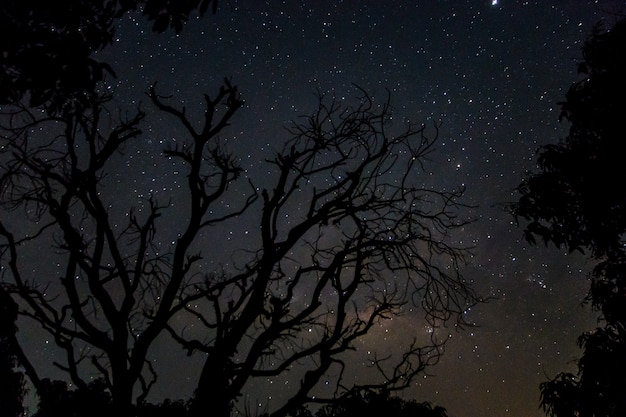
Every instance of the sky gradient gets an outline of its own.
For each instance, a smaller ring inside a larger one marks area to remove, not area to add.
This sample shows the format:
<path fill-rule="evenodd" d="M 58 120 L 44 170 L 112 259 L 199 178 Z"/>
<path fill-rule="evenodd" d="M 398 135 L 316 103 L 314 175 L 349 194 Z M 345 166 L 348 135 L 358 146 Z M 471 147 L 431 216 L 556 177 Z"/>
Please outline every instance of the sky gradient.
<path fill-rule="evenodd" d="M 567 133 L 567 124 L 558 124 L 559 104 L 570 84 L 575 81 L 581 43 L 597 22 L 604 18 L 609 28 L 616 19 L 611 13 L 624 11 L 624 1 L 538 0 L 337 1 L 333 2 L 220 0 L 217 14 L 191 20 L 180 35 L 168 32 L 159 36 L 151 32 L 149 23 L 139 16 L 128 16 L 118 25 L 115 43 L 98 55 L 111 64 L 119 77 L 108 80 L 121 109 L 143 104 L 149 114 L 140 146 L 122 162 L 128 167 L 143 171 L 120 197 L 131 201 L 149 191 L 166 197 L 184 180 L 157 160 L 163 143 L 179 134 L 171 121 L 150 110 L 144 92 L 156 80 L 160 91 L 185 104 L 191 113 L 202 111 L 202 93 L 214 91 L 225 76 L 238 85 L 246 103 L 223 138 L 228 147 L 239 156 L 248 176 L 262 186 L 266 167 L 263 161 L 289 137 L 283 127 L 291 120 L 314 110 L 318 91 L 349 101 L 356 97 L 354 83 L 376 97 L 390 92 L 395 117 L 415 122 L 442 123 L 437 150 L 426 167 L 423 183 L 441 190 L 466 186 L 465 202 L 478 207 L 467 214 L 478 218 L 458 239 L 475 247 L 464 273 L 479 293 L 494 299 L 466 313 L 476 327 L 453 333 L 442 361 L 405 393 L 408 398 L 431 401 L 448 409 L 450 417 L 540 417 L 538 384 L 564 370 L 576 370 L 573 361 L 579 354 L 575 341 L 579 334 L 594 325 L 595 315 L 580 304 L 587 290 L 589 266 L 580 255 L 569 255 L 553 248 L 529 247 L 522 239 L 522 230 L 500 206 L 517 198 L 514 189 L 533 166 L 538 146 L 556 141 Z M 212 253 L 211 263 L 229 265 L 233 249 L 246 245 L 252 224 L 240 223 L 229 229 L 221 229 L 206 237 L 226 242 Z M 386 325 L 387 337 L 397 338 L 424 331 L 422 321 L 409 315 Z M 175 397 L 189 393 L 184 378 L 177 383 L 183 394 L 172 385 L 157 385 L 154 395 Z M 184 374 L 168 352 L 157 351 L 160 371 Z M 385 340 L 367 339 L 373 350 Z"/>

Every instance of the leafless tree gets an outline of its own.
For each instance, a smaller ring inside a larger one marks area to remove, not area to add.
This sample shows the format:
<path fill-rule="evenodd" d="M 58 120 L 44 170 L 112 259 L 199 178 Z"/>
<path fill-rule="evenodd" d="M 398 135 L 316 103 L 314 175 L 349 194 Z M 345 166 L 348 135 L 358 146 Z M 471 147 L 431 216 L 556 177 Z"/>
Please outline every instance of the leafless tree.
<path fill-rule="evenodd" d="M 202 128 L 152 87 L 147 94 L 157 109 L 173 117 L 180 125 L 181 136 L 162 153 L 186 168 L 187 180 L 176 239 L 169 244 L 156 238 L 161 216 L 169 206 L 151 198 L 117 216 L 107 170 L 120 151 L 140 135 L 141 111 L 116 123 L 107 109 L 108 98 L 94 93 L 54 117 L 19 106 L 3 115 L 0 193 L 5 215 L 0 222 L 3 287 L 19 300 L 22 315 L 42 326 L 67 353 L 65 363 L 57 363 L 79 388 L 94 371 L 105 380 L 120 415 L 131 415 L 133 403 L 144 400 L 157 378 L 149 359 L 149 349 L 164 330 L 190 354 L 200 351 L 205 359 L 190 408 L 192 415 L 228 416 L 255 380 L 280 377 L 293 380 L 282 401 L 267 411 L 277 417 L 309 402 L 330 402 L 363 389 L 393 391 L 409 387 L 416 376 L 438 360 L 445 342 L 434 330 L 428 337 L 407 335 L 407 344 L 399 354 L 368 356 L 369 378 L 346 377 L 360 373 L 358 344 L 387 321 L 421 308 L 426 324 L 435 330 L 444 323 L 463 324 L 463 311 L 480 301 L 459 272 L 468 250 L 456 241 L 454 232 L 467 224 L 460 201 L 462 190 L 440 191 L 421 185 L 422 165 L 436 143 L 437 125 L 430 138 L 424 125 L 393 124 L 389 99 L 379 103 L 362 91 L 355 107 L 321 96 L 316 112 L 288 127 L 289 141 L 267 162 L 273 175 L 266 178 L 267 187 L 250 186 L 248 193 L 224 206 L 229 188 L 242 183 L 244 171 L 218 138 L 242 104 L 236 87 L 226 81 L 214 97 L 207 96 Z M 256 249 L 239 256 L 236 268 L 207 271 L 206 254 L 198 250 L 204 229 L 243 217 L 259 221 L 249 243 Z M 60 261 L 32 277 L 27 248 L 52 242 L 51 256 Z M 196 322 L 192 333 L 179 324 Z M 32 369 L 29 376 L 36 386 L 39 376 Z M 19 225 L 6 219 L 23 218 Z"/>
<path fill-rule="evenodd" d="M 41 325 L 67 353 L 66 363 L 56 365 L 67 371 L 76 386 L 85 387 L 86 376 L 81 373 L 81 365 L 92 365 L 105 380 L 120 410 L 129 410 L 134 390 L 139 386 L 141 401 L 147 394 L 156 378 L 147 359 L 148 350 L 176 310 L 175 305 L 183 297 L 192 264 L 197 260 L 188 250 L 202 228 L 217 220 L 207 217 L 208 208 L 241 173 L 233 158 L 206 144 L 226 125 L 241 103 L 235 87 L 227 83 L 214 98 L 207 97 L 207 123 L 204 131 L 190 140 L 190 147 L 184 158 L 188 168 L 189 213 L 181 224 L 180 236 L 169 251 L 160 251 L 155 242 L 157 222 L 164 207 L 150 197 L 139 214 L 133 208 L 126 213 L 127 223 L 120 226 L 111 211 L 116 192 L 105 194 L 105 167 L 125 145 L 140 134 L 139 125 L 145 114 L 140 112 L 110 129 L 105 105 L 109 98 L 94 94 L 88 96 L 89 107 L 67 109 L 61 116 L 45 117 L 25 107 L 13 108 L 3 117 L 7 125 L 3 131 L 1 189 L 3 207 L 8 210 L 23 209 L 30 222 L 26 233 L 19 234 L 24 226 L 14 226 L 3 219 L 0 225 L 2 260 L 5 265 L 3 284 L 21 298 L 22 313 Z M 19 253 L 29 242 L 53 242 L 54 247 L 49 256 L 62 259 L 52 271 L 43 271 L 45 276 L 28 276 L 27 260 Z M 216 121 L 212 120 L 210 113 L 223 104 L 226 110 Z M 30 379 L 36 383 L 40 379 L 31 373 Z M 58 283 L 50 283 L 50 277 L 58 277 Z M 38 133 L 43 130 L 47 134 L 44 140 Z M 254 201 L 252 196 L 244 206 Z"/>

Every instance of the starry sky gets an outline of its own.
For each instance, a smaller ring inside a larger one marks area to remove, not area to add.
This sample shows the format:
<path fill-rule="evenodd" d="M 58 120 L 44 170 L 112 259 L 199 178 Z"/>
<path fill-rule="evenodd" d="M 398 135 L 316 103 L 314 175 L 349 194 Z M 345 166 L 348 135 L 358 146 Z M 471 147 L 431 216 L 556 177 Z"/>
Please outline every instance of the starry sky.
<path fill-rule="evenodd" d="M 566 135 L 567 125 L 558 123 L 558 103 L 575 77 L 581 42 L 595 23 L 604 18 L 609 26 L 616 20 L 612 13 L 624 10 L 624 0 L 430 0 L 400 1 L 220 0 L 217 14 L 192 19 L 180 35 L 169 32 L 156 36 L 141 16 L 126 16 L 117 28 L 115 43 L 98 54 L 113 65 L 118 77 L 108 81 L 121 107 L 131 108 L 142 103 L 149 115 L 141 147 L 125 161 L 129 167 L 142 166 L 141 174 L 129 188 L 136 197 L 147 191 L 167 196 L 181 180 L 173 169 L 164 169 L 156 159 L 163 142 L 179 134 L 169 120 L 150 110 L 144 92 L 156 80 L 160 90 L 186 105 L 191 113 L 202 110 L 202 93 L 214 91 L 225 76 L 238 85 L 246 102 L 224 139 L 240 157 L 248 177 L 263 179 L 264 159 L 288 137 L 283 127 L 292 119 L 315 110 L 317 91 L 348 99 L 355 97 L 355 83 L 376 97 L 390 91 L 395 115 L 415 122 L 442 122 L 437 151 L 426 166 L 424 182 L 443 190 L 466 186 L 465 201 L 478 207 L 473 214 L 478 218 L 459 238 L 475 247 L 464 273 L 479 293 L 494 299 L 469 311 L 467 318 L 478 326 L 453 334 L 442 361 L 405 394 L 409 398 L 431 401 L 447 408 L 451 417 L 540 417 L 538 384 L 562 370 L 575 370 L 574 360 L 579 354 L 575 342 L 578 334 L 594 325 L 596 315 L 580 304 L 587 290 L 586 274 L 591 267 L 582 256 L 565 254 L 553 248 L 529 247 L 521 238 L 522 231 L 499 205 L 515 199 L 514 188 L 534 165 L 536 148 Z M 410 317 L 386 326 L 394 336 L 419 332 L 424 322 Z M 234 246 L 246 240 L 250 225 L 220 231 Z M 228 264 L 232 251 L 214 252 L 214 261 Z M 172 362 L 160 366 L 163 372 L 182 371 Z M 159 389 L 164 396 L 177 397 L 167 387 Z"/>

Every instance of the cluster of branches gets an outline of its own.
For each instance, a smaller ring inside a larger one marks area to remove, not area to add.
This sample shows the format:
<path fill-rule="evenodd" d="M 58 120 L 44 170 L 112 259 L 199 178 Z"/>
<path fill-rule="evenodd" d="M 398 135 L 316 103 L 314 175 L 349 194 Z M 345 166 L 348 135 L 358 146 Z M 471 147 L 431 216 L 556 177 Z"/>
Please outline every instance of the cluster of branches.
<path fill-rule="evenodd" d="M 15 104 L 3 114 L 0 196 L 3 209 L 21 224 L 0 220 L 0 256 L 4 265 L 2 287 L 18 300 L 21 315 L 39 324 L 67 354 L 64 361 L 56 363 L 78 388 L 87 389 L 94 372 L 102 379 L 120 415 L 130 415 L 133 405 L 143 402 L 157 379 L 148 353 L 159 335 L 167 331 L 188 353 L 203 352 L 205 360 L 190 408 L 195 416 L 210 408 L 218 415 L 227 416 L 252 379 L 288 375 L 301 381 L 283 404 L 277 404 L 271 416 L 282 416 L 308 401 L 329 402 L 363 389 L 391 391 L 405 388 L 442 354 L 443 341 L 414 339 L 398 357 L 373 357 L 370 364 L 380 377 L 361 383 L 348 382 L 343 374 L 358 371 L 346 359 L 358 341 L 385 320 L 404 313 L 407 304 L 421 308 L 433 328 L 452 320 L 462 324 L 464 311 L 479 300 L 459 272 L 467 249 L 455 245 L 450 235 L 468 222 L 459 216 L 461 191 L 437 191 L 417 185 L 420 166 L 436 143 L 423 126 L 391 129 L 389 101 L 377 105 L 364 91 L 354 107 L 321 97 L 317 111 L 290 127 L 291 138 L 268 162 L 274 169 L 272 185 L 257 192 L 255 186 L 228 210 L 221 201 L 244 171 L 217 138 L 243 103 L 235 86 L 227 80 L 214 96 L 207 96 L 203 127 L 199 130 L 184 110 L 172 105 L 152 88 L 147 93 L 155 107 L 179 121 L 185 136 L 162 152 L 185 168 L 187 179 L 178 237 L 167 251 L 156 237 L 160 216 L 167 207 L 149 197 L 141 212 L 112 205 L 105 171 L 121 150 L 139 136 L 143 112 L 116 122 L 107 110 L 108 97 L 94 93 L 85 97 L 89 104 L 76 111 L 53 115 Z M 258 209 L 258 248 L 237 270 L 202 272 L 206 265 L 196 247 L 204 229 L 251 213 Z M 28 251 L 50 243 L 54 269 L 29 274 Z M 188 321 L 188 316 L 198 323 L 194 338 L 172 323 Z M 37 370 L 26 364 L 29 377 L 36 389 L 45 387 Z M 317 395 L 321 381 L 330 378 L 336 382 L 326 397 Z M 126 214 L 127 224 L 118 222 Z"/>

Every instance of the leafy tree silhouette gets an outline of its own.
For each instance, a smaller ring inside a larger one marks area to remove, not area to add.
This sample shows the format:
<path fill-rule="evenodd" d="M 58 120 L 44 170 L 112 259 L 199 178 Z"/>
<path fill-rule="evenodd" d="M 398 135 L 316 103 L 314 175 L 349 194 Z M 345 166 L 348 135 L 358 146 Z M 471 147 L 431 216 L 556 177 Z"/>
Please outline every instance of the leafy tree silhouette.
<path fill-rule="evenodd" d="M 396 356 L 369 355 L 367 364 L 372 370 L 370 379 L 349 383 L 345 376 L 364 366 L 349 359 L 360 341 L 385 321 L 404 314 L 408 308 L 423 312 L 425 323 L 435 330 L 448 323 L 463 327 L 465 310 L 481 301 L 460 273 L 468 249 L 454 241 L 454 232 L 472 221 L 463 216 L 462 190 L 440 191 L 422 187 L 419 175 L 437 140 L 438 125 L 430 136 L 425 125 L 392 125 L 390 98 L 378 102 L 357 87 L 355 105 L 320 96 L 314 113 L 291 124 L 285 145 L 266 161 L 269 169 L 262 186 L 254 184 L 221 138 L 244 103 L 236 87 L 227 79 L 213 95 L 205 95 L 204 115 L 199 123 L 152 86 L 147 93 L 153 107 L 179 124 L 177 137 L 155 152 L 174 162 L 186 183 L 170 196 L 182 208 L 173 230 L 164 231 L 175 238 L 161 240 L 162 220 L 171 205 L 159 203 L 153 194 L 124 207 L 118 194 L 127 179 L 112 175 L 122 150 L 134 147 L 146 115 L 140 110 L 129 115 L 111 108 L 112 97 L 102 93 L 106 65 L 91 61 L 90 52 L 109 41 L 111 19 L 140 4 L 159 30 L 176 25 L 196 6 L 200 12 L 216 2 L 120 1 L 98 3 L 74 0 L 67 16 L 42 16 L 31 8 L 32 21 L 10 17 L 17 22 L 53 28 L 33 34 L 45 38 L 50 60 L 62 59 L 62 50 L 77 41 L 77 78 L 45 66 L 4 92 L 7 104 L 2 108 L 0 144 L 0 260 L 5 268 L 1 288 L 15 299 L 24 322 L 40 326 L 67 355 L 53 364 L 66 373 L 73 386 L 41 377 L 25 355 L 18 357 L 40 398 L 42 415 L 58 415 L 65 409 L 79 415 L 98 403 L 98 411 L 129 417 L 146 408 L 145 400 L 158 379 L 151 360 L 156 339 L 165 334 L 171 335 L 172 347 L 202 355 L 204 362 L 188 410 L 189 415 L 228 416 L 252 382 L 274 377 L 295 379 L 285 401 L 273 405 L 272 417 L 283 417 L 310 402 L 332 403 L 366 390 L 392 392 L 409 387 L 416 376 L 438 361 L 446 338 L 439 340 L 437 331 L 409 340 Z M 215 269 L 209 261 L 220 242 L 206 250 L 207 231 L 243 220 L 256 223 L 249 241 L 256 246 L 237 256 L 237 268 Z M 53 260 L 44 271 L 31 269 L 28 261 L 46 246 Z M 31 61 L 3 66 L 2 77 L 23 76 Z M 151 5 L 166 5 L 170 18 L 165 25 Z M 178 408 L 182 413 L 181 403 L 168 403 L 159 409 Z M 180 323 L 195 323 L 195 332 L 189 333 Z M 19 57 L 26 50 L 18 49 L 4 55 Z M 14 1 L 11 10 L 23 10 Z"/>
<path fill-rule="evenodd" d="M 588 300 L 601 314 L 598 328 L 581 336 L 578 342 L 584 353 L 578 364 L 578 375 L 564 373 L 541 385 L 543 409 L 552 416 L 621 416 L 626 415 L 626 332 L 626 256 L 623 240 L 626 232 L 626 195 L 620 187 L 626 179 L 623 163 L 626 147 L 623 116 L 626 112 L 626 39 L 626 21 L 622 19 L 610 30 L 606 31 L 598 24 L 583 46 L 583 62 L 578 66 L 582 79 L 571 86 L 561 107 L 561 117 L 570 122 L 571 126 L 568 136 L 558 144 L 547 145 L 540 149 L 538 159 L 539 171 L 528 178 L 519 186 L 520 200 L 511 206 L 513 214 L 528 221 L 525 230 L 527 240 L 534 244 L 537 238 L 544 242 L 566 247 L 571 251 L 587 251 L 597 264 L 592 273 Z"/>
<path fill-rule="evenodd" d="M 66 0 L 61 7 L 58 3 L 45 0 L 4 0 L 0 6 L 0 104 L 6 104 L 28 98 L 31 107 L 44 105 L 51 114 L 70 110 L 76 106 L 88 105 L 86 96 L 108 73 L 114 76 L 114 71 L 107 63 L 99 62 L 92 58 L 92 53 L 109 45 L 114 37 L 114 22 L 130 10 L 139 10 L 154 23 L 153 28 L 154 32 L 163 32 L 169 28 L 180 32 L 191 13 L 195 11 L 202 15 L 211 6 L 215 14 L 218 0 Z"/>

